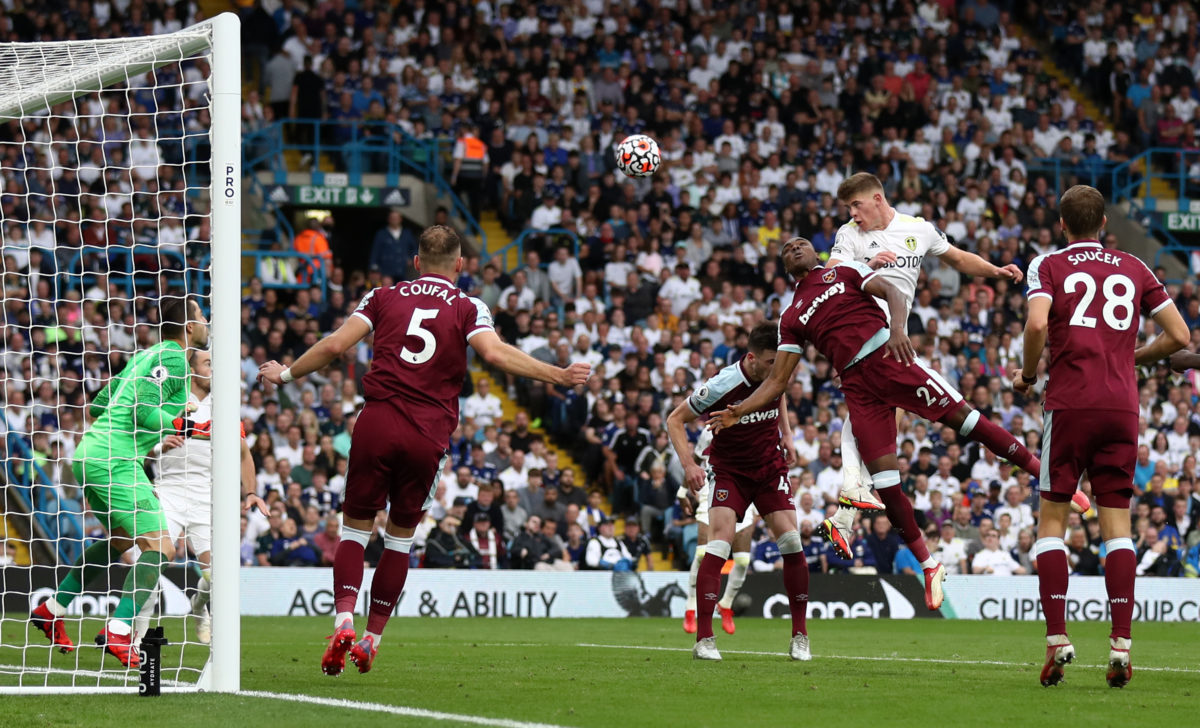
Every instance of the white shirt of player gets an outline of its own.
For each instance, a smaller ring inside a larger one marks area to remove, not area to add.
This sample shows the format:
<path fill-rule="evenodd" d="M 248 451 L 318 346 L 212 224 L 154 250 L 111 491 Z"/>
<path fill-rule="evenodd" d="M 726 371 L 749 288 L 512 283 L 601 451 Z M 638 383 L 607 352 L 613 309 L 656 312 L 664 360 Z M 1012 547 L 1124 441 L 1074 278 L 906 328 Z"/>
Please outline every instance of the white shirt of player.
<path fill-rule="evenodd" d="M 212 492 L 212 478 L 211 474 L 212 456 L 211 440 L 206 439 L 187 437 L 182 446 L 169 450 L 161 455 L 159 461 L 159 475 L 155 486 L 160 489 L 169 488 L 186 495 L 207 502 L 211 502 Z M 212 403 L 210 394 L 202 400 L 189 391 L 188 402 L 196 405 L 197 409 L 188 416 L 195 423 L 211 422 L 211 413 Z"/>
<path fill-rule="evenodd" d="M 853 221 L 846 223 L 839 229 L 830 255 L 831 259 L 867 263 L 881 252 L 890 251 L 896 255 L 896 262 L 879 269 L 880 275 L 901 290 L 910 308 L 915 295 L 917 282 L 925 255 L 930 254 L 939 256 L 949 250 L 950 246 L 944 234 L 935 226 L 922 218 L 897 213 L 885 229 L 876 231 L 864 231 Z M 881 299 L 877 301 L 887 313 L 887 303 Z"/>

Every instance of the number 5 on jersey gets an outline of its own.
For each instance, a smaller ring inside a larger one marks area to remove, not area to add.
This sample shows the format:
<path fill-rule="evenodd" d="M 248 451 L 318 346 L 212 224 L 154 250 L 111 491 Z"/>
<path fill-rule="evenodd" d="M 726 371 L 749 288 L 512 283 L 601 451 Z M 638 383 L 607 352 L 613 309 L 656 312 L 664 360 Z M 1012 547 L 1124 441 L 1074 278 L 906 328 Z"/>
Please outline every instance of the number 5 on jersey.
<path fill-rule="evenodd" d="M 421 339 L 423 346 L 419 349 L 414 351 L 405 346 L 399 355 L 405 362 L 416 365 L 423 364 L 433 357 L 436 350 L 437 342 L 433 334 L 423 327 L 423 323 L 437 317 L 440 310 L 416 308 L 413 312 L 406 334 Z"/>

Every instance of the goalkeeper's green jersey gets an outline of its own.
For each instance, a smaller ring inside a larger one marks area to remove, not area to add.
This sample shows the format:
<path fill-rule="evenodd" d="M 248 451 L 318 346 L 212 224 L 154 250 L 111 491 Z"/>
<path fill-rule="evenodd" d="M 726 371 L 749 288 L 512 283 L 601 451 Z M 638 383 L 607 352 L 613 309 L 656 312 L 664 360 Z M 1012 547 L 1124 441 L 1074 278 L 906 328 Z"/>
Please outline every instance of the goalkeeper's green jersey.
<path fill-rule="evenodd" d="M 119 461 L 139 465 L 164 436 L 176 430 L 172 420 L 182 416 L 188 397 L 190 372 L 186 353 L 177 341 L 165 341 L 135 354 L 121 372 L 110 380 L 91 405 L 90 411 L 95 420 L 83 436 L 76 459 L 109 460 L 111 469 Z"/>

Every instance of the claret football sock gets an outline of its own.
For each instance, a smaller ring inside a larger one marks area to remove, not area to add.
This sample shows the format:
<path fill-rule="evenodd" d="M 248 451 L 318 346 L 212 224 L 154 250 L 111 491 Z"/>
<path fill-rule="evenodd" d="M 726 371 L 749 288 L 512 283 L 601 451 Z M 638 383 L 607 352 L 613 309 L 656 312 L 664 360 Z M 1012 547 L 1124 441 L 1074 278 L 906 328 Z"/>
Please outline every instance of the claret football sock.
<path fill-rule="evenodd" d="M 1112 629 L 1110 637 L 1129 639 L 1134 605 L 1134 586 L 1137 563 L 1132 538 L 1117 538 L 1106 541 L 1105 580 L 1110 606 Z"/>
<path fill-rule="evenodd" d="M 385 548 L 372 580 L 367 630 L 367 634 L 381 635 L 402 593 L 409 569 L 412 538 L 403 539 L 387 535 L 385 539 Z"/>
<path fill-rule="evenodd" d="M 335 612 L 354 612 L 363 579 L 365 546 L 371 536 L 368 532 L 343 526 L 341 539 L 335 551 L 333 572 L 334 584 Z"/>
<path fill-rule="evenodd" d="M 980 443 L 998 456 L 1006 459 L 1032 475 L 1037 476 L 1040 472 L 1041 466 L 1040 461 L 1018 442 L 1014 436 L 986 418 L 978 415 L 977 410 L 969 417 L 960 430 L 960 434 Z"/>
<path fill-rule="evenodd" d="M 1033 555 L 1037 567 L 1042 608 L 1046 623 L 1046 636 L 1062 635 L 1066 634 L 1066 598 L 1069 576 L 1068 551 L 1062 538 L 1047 537 L 1038 539 L 1034 546 Z"/>
<path fill-rule="evenodd" d="M 920 528 L 916 522 L 912 504 L 907 496 L 899 486 L 899 471 L 892 470 L 873 474 L 873 483 L 879 495 L 880 500 L 884 503 L 888 519 L 897 530 L 918 561 L 923 562 L 931 558 Z"/>
<path fill-rule="evenodd" d="M 719 596 L 721 572 L 730 553 L 730 543 L 722 541 L 710 541 L 707 545 L 706 553 L 700 567 L 697 582 L 697 641 L 714 636 L 712 624 L 713 615 Z"/>

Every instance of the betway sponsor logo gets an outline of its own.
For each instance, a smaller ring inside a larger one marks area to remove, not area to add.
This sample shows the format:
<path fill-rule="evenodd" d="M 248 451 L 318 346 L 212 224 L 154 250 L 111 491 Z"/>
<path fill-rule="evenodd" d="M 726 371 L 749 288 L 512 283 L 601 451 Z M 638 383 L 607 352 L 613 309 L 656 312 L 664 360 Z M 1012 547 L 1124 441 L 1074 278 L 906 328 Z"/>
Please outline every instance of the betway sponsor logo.
<path fill-rule="evenodd" d="M 769 420 L 777 419 L 779 411 L 777 407 L 772 409 L 754 412 L 750 413 L 739 418 L 738 424 L 752 424 Z"/>
<path fill-rule="evenodd" d="M 799 318 L 799 322 L 803 325 L 807 325 L 819 306 L 833 296 L 841 294 L 845 292 L 845 283 L 840 281 L 814 298 L 809 306 Z"/>
<path fill-rule="evenodd" d="M 877 582 L 882 588 L 884 600 L 872 599 L 853 601 L 820 601 L 809 598 L 808 605 L 808 617 L 818 619 L 847 618 L 875 618 L 912 619 L 916 614 L 913 605 L 901 592 L 885 580 L 881 579 Z M 789 606 L 787 596 L 783 594 L 777 594 L 763 601 L 763 616 L 768 618 L 790 616 L 790 612 L 777 613 L 776 608 L 781 607 L 785 609 Z M 799 599 L 799 595 L 793 597 Z"/>

